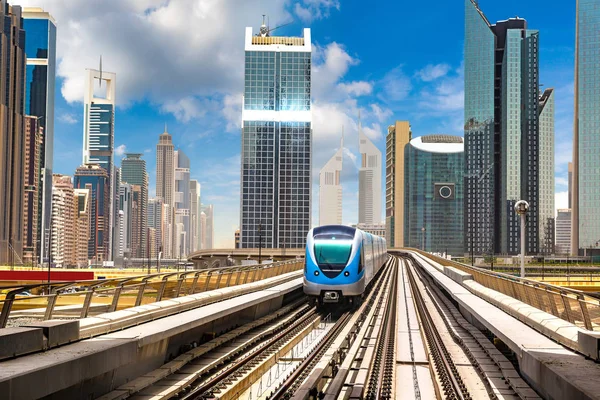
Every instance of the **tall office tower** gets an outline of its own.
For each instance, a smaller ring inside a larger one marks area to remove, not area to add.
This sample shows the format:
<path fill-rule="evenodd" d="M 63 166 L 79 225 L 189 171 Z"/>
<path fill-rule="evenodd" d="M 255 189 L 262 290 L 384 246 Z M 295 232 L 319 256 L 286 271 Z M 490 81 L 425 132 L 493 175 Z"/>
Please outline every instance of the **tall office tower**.
<path fill-rule="evenodd" d="M 119 183 L 114 176 L 114 124 L 116 100 L 116 74 L 92 69 L 86 69 L 86 76 L 84 96 L 84 120 L 83 143 L 83 164 L 96 164 L 105 169 L 108 178 L 107 182 L 108 188 L 108 212 L 106 216 L 107 261 L 112 258 L 112 250 L 114 215 L 113 211 L 115 207 L 114 200 L 116 187 Z"/>
<path fill-rule="evenodd" d="M 196 180 L 190 180 L 190 233 L 189 238 L 190 242 L 189 245 L 190 253 L 199 249 L 198 244 L 199 217 L 200 191 L 200 183 Z"/>
<path fill-rule="evenodd" d="M 52 218 L 51 251 L 52 263 L 60 267 L 69 267 L 77 265 L 77 205 L 74 193 L 73 185 L 70 176 L 55 174 L 53 175 L 52 204 Z"/>
<path fill-rule="evenodd" d="M 174 146 L 172 142 L 172 137 L 167 131 L 167 127 L 165 124 L 165 131 L 159 137 L 159 141 L 156 147 L 156 196 L 162 199 L 163 203 L 168 209 L 166 216 L 169 225 L 167 230 L 172 232 L 174 221 L 174 213 L 175 181 L 174 177 L 176 164 L 174 162 Z M 164 232 L 162 242 L 163 252 L 164 258 L 169 258 L 175 255 L 173 248 L 173 234 L 164 235 L 168 232 Z"/>
<path fill-rule="evenodd" d="M 556 218 L 555 227 L 555 254 L 560 255 L 567 255 L 571 254 L 571 209 L 558 209 Z"/>
<path fill-rule="evenodd" d="M 88 245 L 90 237 L 90 231 L 91 221 L 90 217 L 91 205 L 91 195 L 88 189 L 74 189 L 74 193 L 77 206 L 77 223 L 76 258 L 77 268 L 88 267 Z"/>
<path fill-rule="evenodd" d="M 554 124 L 555 107 L 554 102 L 554 89 L 547 89 L 540 95 L 539 108 L 539 153 L 538 157 L 539 167 L 539 185 L 537 197 L 539 202 L 539 253 L 547 255 L 554 254 L 555 232 L 555 198 L 554 194 L 555 190 L 554 157 L 554 135 L 555 131 Z"/>
<path fill-rule="evenodd" d="M 201 249 L 207 249 L 206 239 L 207 235 L 207 230 L 206 232 L 207 224 L 207 217 L 205 212 L 201 210 L 200 215 L 200 227 L 201 245 Z"/>
<path fill-rule="evenodd" d="M 3 94 L 0 98 L 0 251 L 0 263 L 18 263 L 22 262 L 24 235 L 23 229 L 24 207 L 24 124 L 25 84 L 24 80 L 26 67 L 25 50 L 25 32 L 22 26 L 21 8 L 17 6 L 9 6 L 6 0 L 0 0 L 0 46 L 2 57 L 0 72 L 0 90 Z"/>
<path fill-rule="evenodd" d="M 38 260 L 37 254 L 38 236 L 38 217 L 40 213 L 39 207 L 41 203 L 39 199 L 41 194 L 40 188 L 41 184 L 40 179 L 41 155 L 43 140 L 43 130 L 37 117 L 25 116 L 25 145 L 24 188 L 25 192 L 24 196 L 24 238 L 23 259 L 24 263 L 37 264 Z"/>
<path fill-rule="evenodd" d="M 161 245 L 159 249 L 162 247 L 162 258 L 171 258 L 175 256 L 175 252 L 173 246 L 174 229 L 175 225 L 174 220 L 174 211 L 173 207 L 168 204 L 162 204 L 162 226 Z"/>
<path fill-rule="evenodd" d="M 600 206 L 600 174 L 597 169 L 600 165 L 600 119 L 600 99 L 598 95 L 598 82 L 600 82 L 600 44 L 598 40 L 598 28 L 600 24 L 600 8 L 596 0 L 577 0 L 576 40 L 575 51 L 575 92 L 573 161 L 572 204 L 572 223 L 571 250 L 572 254 L 578 254 L 582 249 L 584 254 L 593 249 L 597 253 L 600 246 L 600 214 L 598 210 Z"/>
<path fill-rule="evenodd" d="M 118 212 L 119 208 L 120 200 L 119 196 L 120 192 L 121 174 L 121 168 L 113 165 L 113 171 L 112 178 L 116 184 L 113 187 L 111 198 L 112 200 L 112 208 L 114 211 L 111 216 L 112 225 L 111 235 L 113 244 L 111 248 L 112 252 L 110 260 L 116 260 L 119 255 L 119 250 L 118 246 L 119 240 L 119 230 L 120 216 Z"/>
<path fill-rule="evenodd" d="M 40 163 L 41 167 L 41 184 L 36 187 L 39 192 L 38 197 L 38 211 L 35 229 L 37 233 L 35 250 L 41 261 L 47 258 L 45 242 L 50 230 L 52 194 L 53 156 L 54 132 L 54 110 L 56 66 L 56 21 L 49 13 L 40 8 L 24 8 L 23 9 L 23 26 L 28 35 L 25 44 L 25 50 L 27 58 L 25 90 L 26 94 L 25 113 L 39 118 L 38 123 L 44 130 L 44 139 L 41 145 Z"/>
<path fill-rule="evenodd" d="M 341 175 L 343 163 L 343 133 L 340 146 L 334 155 L 325 165 L 321 170 L 319 174 L 319 225 L 342 225 L 342 194 Z"/>
<path fill-rule="evenodd" d="M 132 257 L 143 258 L 147 256 L 146 252 L 147 242 L 146 238 L 147 232 L 147 223 L 148 219 L 147 215 L 148 199 L 148 175 L 146 171 L 146 161 L 141 158 L 143 154 L 135 153 L 127 153 L 125 158 L 121 162 L 121 181 L 140 186 L 141 194 L 139 216 L 141 219 L 138 223 L 140 232 L 135 234 L 140 236 L 140 246 L 132 255 Z"/>
<path fill-rule="evenodd" d="M 464 148 L 462 137 L 445 135 L 429 135 L 412 139 L 405 149 L 405 198 L 404 221 L 405 225 L 404 246 L 418 248 L 431 252 L 437 252 L 455 255 L 462 255 L 464 250 L 464 237 L 462 233 L 464 190 L 463 192 Z"/>
<path fill-rule="evenodd" d="M 242 248 L 257 248 L 260 241 L 265 248 L 303 248 L 311 225 L 311 156 L 312 152 L 311 103 L 311 48 L 310 29 L 304 29 L 303 37 L 271 37 L 268 28 L 263 22 L 258 35 L 253 36 L 251 27 L 246 28 L 245 45 L 245 84 L 242 116 L 241 185 L 240 223 Z"/>
<path fill-rule="evenodd" d="M 77 168 L 74 178 L 74 187 L 77 189 L 88 189 L 91 194 L 91 207 L 90 218 L 91 222 L 90 231 L 90 238 L 88 248 L 88 258 L 95 266 L 101 266 L 103 261 L 109 260 L 109 235 L 110 237 L 109 222 L 110 194 L 108 181 L 109 179 L 107 171 L 98 164 L 87 164 Z"/>
<path fill-rule="evenodd" d="M 149 257 L 153 260 L 157 258 L 156 236 L 156 230 L 153 228 L 148 227 L 148 232 L 148 239 L 147 237 L 149 249 L 148 252 L 149 252 L 148 257 Z"/>
<path fill-rule="evenodd" d="M 241 230 L 237 229 L 234 234 L 234 248 L 240 248 L 240 231 Z"/>
<path fill-rule="evenodd" d="M 409 121 L 396 121 L 395 124 L 388 127 L 388 133 L 386 139 L 386 236 L 388 248 L 399 248 L 404 246 L 404 208 L 405 200 L 404 193 L 405 171 L 405 148 L 412 138 L 411 127 Z"/>
<path fill-rule="evenodd" d="M 147 227 L 155 229 L 155 242 L 156 242 L 154 246 L 158 252 L 164 252 L 164 249 L 162 249 L 163 236 L 165 232 L 164 225 L 165 224 L 163 214 L 164 205 L 161 197 L 157 197 L 155 198 L 149 199 L 148 205 L 147 220 Z"/>
<path fill-rule="evenodd" d="M 190 160 L 182 150 L 176 150 L 174 156 L 175 172 L 174 176 L 175 180 L 175 195 L 174 199 L 175 215 L 175 224 L 181 224 L 180 234 L 176 236 L 175 245 L 176 255 L 186 256 L 190 252 L 189 248 L 190 224 Z"/>
<path fill-rule="evenodd" d="M 359 140 L 359 151 L 361 155 L 361 165 L 359 169 L 359 215 L 358 220 L 359 224 L 375 225 L 381 223 L 381 209 L 382 191 L 381 187 L 382 157 L 381 152 L 368 138 L 363 132 L 359 116 L 358 126 Z"/>
<path fill-rule="evenodd" d="M 119 205 L 116 213 L 118 217 L 117 223 L 114 227 L 118 233 L 117 240 L 112 248 L 117 250 L 115 256 L 116 256 L 115 261 L 118 259 L 135 257 L 132 252 L 132 220 L 133 216 L 132 209 L 132 185 L 126 182 L 121 182 L 119 185 Z"/>
<path fill-rule="evenodd" d="M 573 170 L 573 163 L 569 161 L 568 166 L 568 208 L 571 209 L 572 207 L 572 190 Z"/>
<path fill-rule="evenodd" d="M 205 225 L 202 227 L 203 239 L 203 249 L 214 249 L 214 212 L 213 205 L 209 204 L 210 205 L 202 205 L 202 212 L 205 216 L 203 220 Z"/>
<path fill-rule="evenodd" d="M 145 251 L 143 253 L 141 249 L 148 246 L 147 237 L 147 227 L 143 232 L 142 227 L 143 223 L 145 227 L 146 218 L 142 217 L 142 212 L 144 209 L 142 204 L 143 200 L 142 187 L 139 185 L 131 185 L 131 224 L 129 228 L 131 233 L 131 240 L 130 244 L 131 254 L 134 258 L 146 258 Z M 142 256 L 139 254 L 145 254 Z"/>
<path fill-rule="evenodd" d="M 478 254 L 500 253 L 505 254 L 516 254 L 520 252 L 520 221 L 514 210 L 514 204 L 521 199 L 528 201 L 530 208 L 528 215 L 526 252 L 536 254 L 540 252 L 540 214 L 540 173 L 547 168 L 546 161 L 540 162 L 542 147 L 552 139 L 539 136 L 553 134 L 553 127 L 540 131 L 540 118 L 549 119 L 553 111 L 551 93 L 539 96 L 539 38 L 538 31 L 527 29 L 526 21 L 518 18 L 501 21 L 492 26 L 474 0 L 465 0 L 465 199 L 465 222 L 466 252 Z M 472 231 L 477 234 L 468 235 Z"/>

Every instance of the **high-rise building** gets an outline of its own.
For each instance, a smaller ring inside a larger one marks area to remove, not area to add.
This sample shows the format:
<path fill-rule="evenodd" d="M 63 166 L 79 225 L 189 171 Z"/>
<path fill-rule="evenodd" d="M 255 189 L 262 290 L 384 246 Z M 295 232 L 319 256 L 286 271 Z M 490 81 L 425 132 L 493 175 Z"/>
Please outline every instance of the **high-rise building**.
<path fill-rule="evenodd" d="M 121 221 L 120 215 L 118 211 L 120 208 L 120 183 L 122 182 L 121 177 L 121 168 L 113 165 L 113 169 L 112 178 L 116 184 L 113 185 L 111 198 L 112 200 L 112 210 L 114 211 L 111 216 L 112 225 L 111 235 L 113 244 L 111 248 L 112 252 L 110 260 L 117 260 L 118 257 L 122 257 L 122 255 L 119 255 L 119 246 L 118 244 L 120 239 L 119 232 L 119 225 Z"/>
<path fill-rule="evenodd" d="M 555 108 L 554 103 L 554 89 L 546 89 L 540 97 L 539 108 L 539 151 L 538 155 L 539 169 L 539 184 L 537 196 L 539 204 L 539 218 L 538 223 L 539 239 L 538 252 L 547 255 L 554 254 L 555 232 L 555 195 L 554 152 L 554 134 L 555 130 L 554 123 Z"/>
<path fill-rule="evenodd" d="M 463 221 L 463 194 L 464 146 L 462 137 L 445 135 L 429 135 L 412 139 L 405 149 L 405 173 L 404 246 L 422 249 L 429 252 L 437 252 L 463 256 L 464 248 L 464 238 L 462 233 Z"/>
<path fill-rule="evenodd" d="M 411 127 L 409 121 L 396 121 L 394 124 L 388 127 L 388 133 L 386 139 L 386 237 L 388 248 L 401 248 L 404 244 L 404 209 L 405 199 L 404 195 L 405 165 L 404 161 L 405 153 L 405 148 L 412 138 Z"/>
<path fill-rule="evenodd" d="M 0 83 L 3 94 L 0 98 L 0 231 L 0 263 L 22 263 L 24 236 L 23 226 L 24 212 L 24 153 L 24 138 L 25 72 L 26 66 L 25 47 L 25 33 L 23 25 L 21 6 L 9 6 L 6 0 L 0 0 L 0 47 L 2 55 L 2 61 L 0 71 Z"/>
<path fill-rule="evenodd" d="M 51 252 L 52 264 L 59 267 L 71 267 L 77 265 L 77 203 L 75 198 L 73 185 L 70 176 L 54 174 L 53 179 L 52 197 Z"/>
<path fill-rule="evenodd" d="M 201 224 L 205 225 L 201 227 L 203 243 L 203 249 L 214 249 L 214 213 L 213 204 L 207 205 L 202 205 L 201 210 Z"/>
<path fill-rule="evenodd" d="M 28 35 L 25 44 L 25 50 L 27 58 L 25 90 L 26 94 L 25 113 L 39 118 L 37 122 L 43 129 L 44 135 L 40 152 L 41 183 L 36 188 L 39 192 L 38 197 L 38 208 L 36 226 L 36 243 L 33 247 L 40 260 L 47 259 L 46 248 L 43 244 L 47 242 L 46 238 L 50 228 L 52 193 L 53 156 L 54 132 L 54 115 L 56 64 L 56 21 L 49 13 L 40 8 L 29 8 L 25 7 L 22 14 L 23 18 L 23 26 Z M 32 247 L 28 245 L 28 250 Z"/>
<path fill-rule="evenodd" d="M 477 254 L 518 254 L 520 250 L 520 221 L 514 210 L 514 204 L 519 200 L 526 200 L 531 205 L 528 214 L 526 252 L 530 254 L 540 253 L 540 243 L 545 242 L 544 232 L 540 232 L 540 227 L 547 225 L 546 212 L 547 206 L 552 199 L 540 200 L 539 195 L 548 196 L 547 183 L 540 184 L 540 178 L 554 172 L 549 157 L 542 157 L 549 144 L 553 143 L 554 125 L 548 122 L 540 130 L 540 120 L 549 121 L 553 116 L 554 111 L 552 90 L 539 95 L 539 31 L 528 29 L 525 19 L 515 18 L 490 24 L 475 0 L 465 0 L 465 184 L 465 223 L 464 230 L 467 240 L 465 250 Z M 476 231 L 476 235 L 467 235 L 471 231 Z"/>
<path fill-rule="evenodd" d="M 319 174 L 319 225 L 342 225 L 342 191 L 341 176 L 343 164 L 343 134 L 340 146 L 333 156 L 325 165 L 321 170 Z"/>
<path fill-rule="evenodd" d="M 120 182 L 115 179 L 114 168 L 114 124 L 116 101 L 116 74 L 87 68 L 84 95 L 84 119 L 83 142 L 83 164 L 95 164 L 105 169 L 108 178 L 107 183 L 108 189 L 108 211 L 106 217 L 106 231 L 102 234 L 107 236 L 107 260 L 112 259 L 112 250 L 115 202 L 114 198 L 117 186 Z"/>
<path fill-rule="evenodd" d="M 156 230 L 153 228 L 149 228 L 147 229 L 148 237 L 147 237 L 149 249 L 149 253 L 148 257 L 149 257 L 153 260 L 157 258 L 156 236 Z"/>
<path fill-rule="evenodd" d="M 573 170 L 573 163 L 569 161 L 568 166 L 568 208 L 571 209 L 572 207 L 572 190 Z"/>
<path fill-rule="evenodd" d="M 118 233 L 117 240 L 114 244 L 113 249 L 116 249 L 115 257 L 115 261 L 118 259 L 134 257 L 132 250 L 132 228 L 133 224 L 132 220 L 133 216 L 132 209 L 132 185 L 126 182 L 121 182 L 119 186 L 119 205 L 116 213 L 118 217 L 115 228 Z"/>
<path fill-rule="evenodd" d="M 159 252 L 163 251 L 162 246 L 163 240 L 163 236 L 165 232 L 165 223 L 163 215 L 164 209 L 164 205 L 161 197 L 149 199 L 148 206 L 148 217 L 147 226 L 155 230 L 155 243 L 154 248 Z"/>
<path fill-rule="evenodd" d="M 90 239 L 88 245 L 88 258 L 95 265 L 99 265 L 104 261 L 109 260 L 109 248 L 108 244 L 110 235 L 109 224 L 110 193 L 108 182 L 108 173 L 104 168 L 97 164 L 87 164 L 77 168 L 74 178 L 74 187 L 77 189 L 88 189 L 91 194 L 91 199 L 90 218 L 91 222 L 90 229 Z"/>
<path fill-rule="evenodd" d="M 582 251 L 585 255 L 589 250 L 600 248 L 600 195 L 600 174 L 597 170 L 600 166 L 600 99 L 598 95 L 598 82 L 600 82 L 600 44 L 598 40 L 598 28 L 600 24 L 600 8 L 596 0 L 577 0 L 577 6 L 575 57 L 575 82 L 574 97 L 575 101 L 574 120 L 573 167 L 572 210 L 572 220 L 571 251 L 574 255 Z"/>
<path fill-rule="evenodd" d="M 190 253 L 190 175 L 190 160 L 182 150 L 177 150 L 174 155 L 175 171 L 175 195 L 174 199 L 175 213 L 175 220 L 176 224 L 181 224 L 180 232 L 175 241 L 175 249 L 178 255 L 185 256 Z"/>
<path fill-rule="evenodd" d="M 240 248 L 240 231 L 241 230 L 237 229 L 234 234 L 234 248 Z"/>
<path fill-rule="evenodd" d="M 147 255 L 139 256 L 143 253 L 142 248 L 148 246 L 147 239 L 147 228 L 142 229 L 142 223 L 145 227 L 146 218 L 142 217 L 142 212 L 144 209 L 142 205 L 143 200 L 142 187 L 139 185 L 131 185 L 131 216 L 130 235 L 131 239 L 130 246 L 132 257 L 138 258 L 140 257 L 144 258 Z"/>
<path fill-rule="evenodd" d="M 190 236 L 189 234 L 190 241 L 189 245 L 190 253 L 199 249 L 198 245 L 199 233 L 199 226 L 200 184 L 197 180 L 190 180 Z"/>
<path fill-rule="evenodd" d="M 88 189 L 74 189 L 74 193 L 77 206 L 77 230 L 76 253 L 76 262 L 78 268 L 88 267 L 88 245 L 90 237 L 90 231 L 91 221 L 90 217 L 91 203 L 91 196 Z"/>
<path fill-rule="evenodd" d="M 141 158 L 143 154 L 135 153 L 127 153 L 125 158 L 121 162 L 121 181 L 130 184 L 140 186 L 140 203 L 139 216 L 140 220 L 136 222 L 139 232 L 135 234 L 140 236 L 140 246 L 133 252 L 132 257 L 141 258 L 147 257 L 146 251 L 147 243 L 146 237 L 147 233 L 147 224 L 148 218 L 147 214 L 148 200 L 148 175 L 146 171 L 146 161 Z"/>
<path fill-rule="evenodd" d="M 38 225 L 40 212 L 41 180 L 40 174 L 41 162 L 41 154 L 43 147 L 43 129 L 39 123 L 39 117 L 25 116 L 25 141 L 24 192 L 24 235 L 23 262 L 36 265 L 38 261 Z"/>
<path fill-rule="evenodd" d="M 569 255 L 571 252 L 571 209 L 558 209 L 556 218 L 555 227 L 555 253 L 558 255 Z"/>
<path fill-rule="evenodd" d="M 205 212 L 201 210 L 200 215 L 200 227 L 201 245 L 201 249 L 207 249 L 207 247 L 206 242 L 205 244 L 207 234 L 206 230 L 207 226 L 207 217 Z"/>
<path fill-rule="evenodd" d="M 175 190 L 175 173 L 174 146 L 172 141 L 172 137 L 167 131 L 167 127 L 165 124 L 165 131 L 159 137 L 159 141 L 156 147 L 156 196 L 162 199 L 163 204 L 168 210 L 164 216 L 167 220 L 168 227 L 162 232 L 161 239 L 161 245 L 164 257 L 169 258 L 175 255 L 173 247 L 173 228 L 175 215 L 173 210 L 174 206 Z"/>
<path fill-rule="evenodd" d="M 245 84 L 242 117 L 241 184 L 240 224 L 242 248 L 258 248 L 260 239 L 265 248 L 303 248 L 311 225 L 311 150 L 312 146 L 311 107 L 311 48 L 310 29 L 304 29 L 303 37 L 270 37 L 268 28 L 263 24 L 258 35 L 254 36 L 250 27 L 246 28 L 245 45 Z"/>
<path fill-rule="evenodd" d="M 373 225 L 381 223 L 381 209 L 382 191 L 381 187 L 382 157 L 381 152 L 363 132 L 359 116 L 358 126 L 359 140 L 359 150 L 361 158 L 361 165 L 359 169 L 359 183 L 358 220 L 359 224 Z"/>

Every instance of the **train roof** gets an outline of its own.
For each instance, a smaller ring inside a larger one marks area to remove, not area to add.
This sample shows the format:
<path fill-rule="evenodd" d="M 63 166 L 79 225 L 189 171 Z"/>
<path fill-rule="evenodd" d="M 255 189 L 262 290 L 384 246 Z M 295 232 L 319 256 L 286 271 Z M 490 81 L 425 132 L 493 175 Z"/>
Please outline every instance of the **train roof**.
<path fill-rule="evenodd" d="M 326 226 L 315 227 L 313 230 L 313 236 L 324 234 L 330 234 L 345 235 L 354 237 L 356 230 L 357 229 L 349 226 L 339 225 L 324 225 Z"/>

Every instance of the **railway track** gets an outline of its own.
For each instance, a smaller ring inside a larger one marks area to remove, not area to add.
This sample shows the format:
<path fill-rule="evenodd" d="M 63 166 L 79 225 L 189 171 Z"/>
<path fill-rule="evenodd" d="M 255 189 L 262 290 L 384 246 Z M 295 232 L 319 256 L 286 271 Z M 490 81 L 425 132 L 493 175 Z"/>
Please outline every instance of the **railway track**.
<path fill-rule="evenodd" d="M 239 327 L 185 353 L 185 361 L 174 367 L 167 364 L 160 369 L 170 371 L 157 379 L 141 379 L 130 398 L 179 399 L 328 399 L 392 399 L 407 393 L 397 391 L 396 382 L 400 363 L 406 380 L 411 367 L 414 395 L 408 396 L 416 399 L 436 397 L 440 399 L 534 399 L 538 396 L 520 377 L 512 365 L 481 332 L 467 322 L 449 299 L 412 259 L 391 256 L 371 285 L 358 309 L 342 313 L 327 324 L 323 322 L 326 314 L 310 306 L 302 299 L 258 320 Z M 400 347 L 409 349 L 408 355 L 401 361 L 397 358 Z M 408 335 L 399 336 L 399 322 L 408 327 Z M 283 371 L 279 368 L 282 362 L 290 368 Z M 406 316 L 407 321 L 399 321 L 399 315 Z M 270 374 L 276 366 L 275 379 Z M 263 386 L 264 376 L 268 376 L 267 384 Z"/>
<path fill-rule="evenodd" d="M 409 278 L 419 315 L 423 322 L 424 334 L 428 343 L 435 376 L 441 390 L 438 394 L 439 397 L 451 399 L 468 399 L 484 397 L 481 388 L 473 388 L 472 380 L 465 380 L 464 369 L 459 370 L 452 357 L 449 348 L 453 344 L 457 345 L 464 353 L 483 384 L 488 398 L 495 399 L 540 399 L 535 391 L 526 383 L 508 360 L 488 339 L 484 334 L 468 322 L 444 293 L 434 284 L 432 279 L 410 260 L 406 260 Z M 443 326 L 435 323 L 434 314 L 443 321 Z M 446 331 L 447 335 L 441 336 L 440 331 Z M 454 342 L 449 343 L 448 337 Z"/>

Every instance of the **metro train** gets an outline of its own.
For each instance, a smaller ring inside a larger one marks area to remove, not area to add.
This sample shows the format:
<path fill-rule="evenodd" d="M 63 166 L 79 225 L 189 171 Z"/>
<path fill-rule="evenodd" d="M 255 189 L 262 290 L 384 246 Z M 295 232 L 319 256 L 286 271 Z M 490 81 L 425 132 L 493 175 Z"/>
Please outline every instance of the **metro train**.
<path fill-rule="evenodd" d="M 343 303 L 354 305 L 360 303 L 366 288 L 386 261 L 388 256 L 385 239 L 352 227 L 339 225 L 328 225 L 315 228 L 309 231 L 307 238 L 303 287 L 304 293 L 321 306 L 327 303 Z"/>

